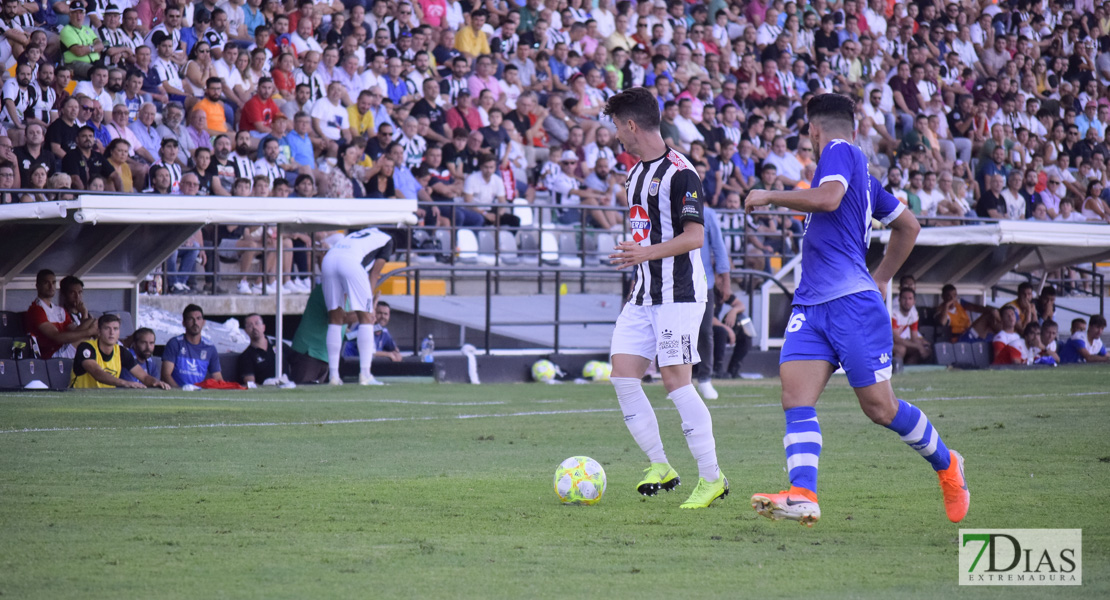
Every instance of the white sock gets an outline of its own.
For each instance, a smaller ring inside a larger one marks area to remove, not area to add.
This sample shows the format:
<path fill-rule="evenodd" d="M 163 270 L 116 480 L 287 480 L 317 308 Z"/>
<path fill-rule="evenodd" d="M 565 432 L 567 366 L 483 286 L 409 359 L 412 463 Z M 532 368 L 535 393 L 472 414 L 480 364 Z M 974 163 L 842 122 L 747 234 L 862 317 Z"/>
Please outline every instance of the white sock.
<path fill-rule="evenodd" d="M 374 354 L 374 336 L 373 325 L 367 324 L 361 324 L 358 329 L 357 334 L 357 345 L 359 353 L 360 377 L 371 377 L 371 365 Z"/>
<path fill-rule="evenodd" d="M 655 414 L 638 378 L 612 377 L 611 381 L 616 391 L 620 407 L 624 416 L 625 423 L 637 444 L 645 452 L 652 463 L 668 463 L 663 447 Z"/>
<path fill-rule="evenodd" d="M 689 448 L 697 462 L 700 476 L 708 481 L 716 481 L 720 474 L 715 449 L 715 441 L 713 436 L 711 415 L 692 383 L 670 392 L 670 396 L 682 420 L 682 429 L 687 441 Z"/>
<path fill-rule="evenodd" d="M 340 365 L 340 356 L 342 345 L 342 325 L 329 324 L 327 330 L 326 344 L 327 348 L 329 372 L 332 379 L 339 379 Z"/>

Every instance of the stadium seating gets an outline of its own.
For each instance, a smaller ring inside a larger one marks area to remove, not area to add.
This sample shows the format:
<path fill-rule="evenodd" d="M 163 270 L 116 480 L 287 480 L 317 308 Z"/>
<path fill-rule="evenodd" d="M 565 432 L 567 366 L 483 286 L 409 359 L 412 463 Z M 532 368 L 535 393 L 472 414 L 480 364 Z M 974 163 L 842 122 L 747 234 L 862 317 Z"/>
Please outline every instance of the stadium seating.
<path fill-rule="evenodd" d="M 956 367 L 967 369 L 976 368 L 975 360 L 972 353 L 971 344 L 966 342 L 953 343 L 953 349 L 954 359 L 953 363 Z"/>
<path fill-rule="evenodd" d="M 73 360 L 68 358 L 51 358 L 43 361 L 45 365 L 48 375 L 47 382 L 51 390 L 58 391 L 63 391 L 69 388 L 71 380 Z"/>
<path fill-rule="evenodd" d="M 19 375 L 19 382 L 21 387 L 25 387 L 33 381 L 40 381 L 45 387 L 50 387 L 49 374 L 45 360 L 41 359 L 25 359 L 17 362 L 17 368 Z"/>
<path fill-rule="evenodd" d="M 955 356 L 953 344 L 946 342 L 939 342 L 934 345 L 934 354 L 938 364 L 944 366 L 951 366 L 955 361 Z"/>
<path fill-rule="evenodd" d="M 0 336 L 21 336 L 25 334 L 24 325 L 24 315 L 22 312 L 4 311 L 0 311 Z"/>
<path fill-rule="evenodd" d="M 991 365 L 992 354 L 990 345 L 984 341 L 978 341 L 970 343 L 974 366 L 977 368 L 987 368 Z"/>
<path fill-rule="evenodd" d="M 20 389 L 20 383 L 18 369 L 16 361 L 9 359 L 0 359 L 0 390 L 5 390 Z"/>

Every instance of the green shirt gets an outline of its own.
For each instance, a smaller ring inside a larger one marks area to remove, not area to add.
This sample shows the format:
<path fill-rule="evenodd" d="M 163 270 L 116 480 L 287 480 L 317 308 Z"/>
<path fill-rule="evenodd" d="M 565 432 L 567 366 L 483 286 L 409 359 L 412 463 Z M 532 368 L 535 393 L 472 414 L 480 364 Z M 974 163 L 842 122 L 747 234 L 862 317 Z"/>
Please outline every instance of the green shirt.
<path fill-rule="evenodd" d="M 96 62 L 100 57 L 100 53 L 94 51 L 84 56 L 78 56 L 69 51 L 70 47 L 81 45 L 93 46 L 99 38 L 91 27 L 85 26 L 78 28 L 71 25 L 67 25 L 61 30 L 60 39 L 62 45 L 66 50 L 63 55 L 63 62 L 67 64 L 75 62 L 82 62 L 89 63 Z"/>
<path fill-rule="evenodd" d="M 295 333 L 292 345 L 293 350 L 325 362 L 328 361 L 326 338 L 329 321 L 321 285 L 316 285 L 312 290 L 308 299 L 299 325 Z"/>

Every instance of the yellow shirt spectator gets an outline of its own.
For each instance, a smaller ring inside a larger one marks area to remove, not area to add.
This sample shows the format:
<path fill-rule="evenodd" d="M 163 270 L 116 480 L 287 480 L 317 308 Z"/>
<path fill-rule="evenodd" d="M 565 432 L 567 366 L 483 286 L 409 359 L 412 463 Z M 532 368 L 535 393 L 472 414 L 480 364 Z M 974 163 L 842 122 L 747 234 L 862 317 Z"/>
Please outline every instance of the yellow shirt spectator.
<path fill-rule="evenodd" d="M 464 27 L 456 34 L 455 43 L 455 49 L 471 57 L 476 57 L 481 55 L 490 53 L 490 49 L 486 33 L 479 28 L 477 31 L 472 27 Z"/>
<path fill-rule="evenodd" d="M 348 112 L 349 120 L 356 136 L 361 136 L 368 132 L 375 132 L 373 112 L 368 110 L 365 114 L 360 115 L 358 111 L 357 104 L 353 104 L 348 107 Z"/>

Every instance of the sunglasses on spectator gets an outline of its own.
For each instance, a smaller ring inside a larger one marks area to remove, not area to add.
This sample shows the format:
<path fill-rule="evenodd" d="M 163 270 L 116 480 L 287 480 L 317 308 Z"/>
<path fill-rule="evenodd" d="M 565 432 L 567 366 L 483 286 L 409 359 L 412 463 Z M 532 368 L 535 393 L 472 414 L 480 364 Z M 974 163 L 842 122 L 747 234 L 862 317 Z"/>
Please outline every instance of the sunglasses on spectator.
<path fill-rule="evenodd" d="M 1058 180 L 1050 180 L 1048 183 L 1051 185 L 1058 185 L 1062 182 Z"/>

